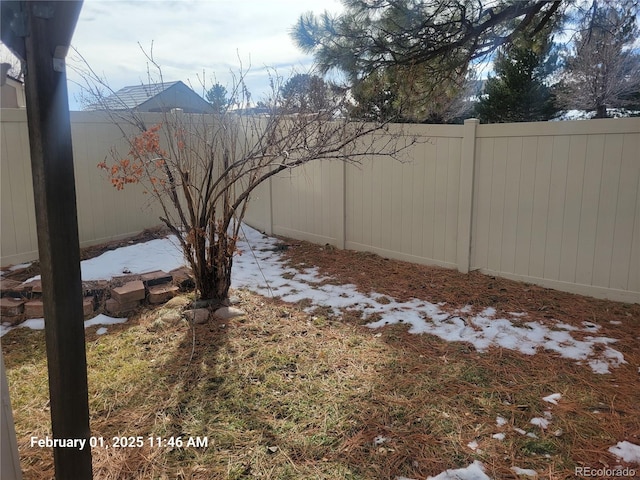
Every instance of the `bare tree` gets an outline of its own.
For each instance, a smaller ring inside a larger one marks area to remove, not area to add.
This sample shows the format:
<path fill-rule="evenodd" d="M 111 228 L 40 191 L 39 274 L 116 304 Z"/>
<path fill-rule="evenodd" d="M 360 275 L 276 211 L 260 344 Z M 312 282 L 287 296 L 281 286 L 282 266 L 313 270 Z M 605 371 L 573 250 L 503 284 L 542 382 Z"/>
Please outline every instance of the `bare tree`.
<path fill-rule="evenodd" d="M 571 53 L 566 60 L 566 69 L 557 90 L 558 102 L 566 108 L 596 111 L 595 118 L 603 118 L 607 116 L 607 107 L 624 107 L 634 102 L 630 96 L 640 90 L 640 56 L 631 48 L 640 33 L 636 23 L 636 18 L 640 12 L 637 1 L 626 0 L 616 4 L 594 4 L 582 21 L 581 30 L 577 33 Z"/>
<path fill-rule="evenodd" d="M 115 124 L 122 125 L 123 120 L 134 126 L 137 133 L 128 136 L 121 125 L 122 132 L 127 138 L 129 149 L 123 156 L 114 151 L 110 158 L 98 165 L 108 174 L 115 188 L 122 189 L 131 184 L 142 184 L 158 203 L 163 213 L 161 220 L 178 238 L 186 259 L 192 269 L 200 298 L 214 304 L 222 303 L 227 297 L 231 282 L 231 270 L 241 225 L 251 194 L 258 185 L 276 174 L 313 161 L 335 160 L 355 163 L 364 156 L 375 154 L 397 157 L 416 140 L 403 137 L 402 131 L 387 124 L 357 122 L 340 115 L 346 110 L 337 102 L 331 109 L 301 114 L 288 114 L 279 106 L 283 104 L 279 85 L 273 84 L 267 115 L 254 116 L 238 113 L 247 107 L 249 95 L 241 71 L 230 94 L 236 104 L 217 115 L 185 115 L 174 112 L 164 112 L 162 122 L 154 125 L 147 125 L 143 117 L 133 112 L 110 112 Z M 109 87 L 88 69 L 83 73 L 91 94 L 98 95 L 97 101 L 104 100 L 100 93 Z"/>
<path fill-rule="evenodd" d="M 302 73 L 296 73 L 287 80 L 280 88 L 280 97 L 283 103 L 282 106 L 287 113 L 306 113 L 332 110 L 343 100 L 344 90 L 337 86 L 325 81 L 324 79 L 314 74 Z"/>

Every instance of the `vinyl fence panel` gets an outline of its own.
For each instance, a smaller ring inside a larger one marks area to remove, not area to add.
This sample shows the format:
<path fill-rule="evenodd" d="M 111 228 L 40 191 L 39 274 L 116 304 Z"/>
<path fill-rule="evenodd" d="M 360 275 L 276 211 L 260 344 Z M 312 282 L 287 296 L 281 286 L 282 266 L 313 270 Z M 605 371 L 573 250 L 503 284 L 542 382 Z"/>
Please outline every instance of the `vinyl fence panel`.
<path fill-rule="evenodd" d="M 404 163 L 380 156 L 367 157 L 355 165 L 332 161 L 316 162 L 278 174 L 253 191 L 246 219 L 249 224 L 266 232 L 354 250 L 371 251 L 390 258 L 492 274 L 572 292 L 623 301 L 640 302 L 640 118 L 482 125 L 471 119 L 463 125 L 408 125 L 393 127 L 419 140 L 408 149 Z M 81 246 L 85 246 L 132 235 L 160 223 L 159 211 L 139 187 L 115 191 L 96 165 L 110 155 L 114 146 L 124 154 L 128 151 L 120 129 L 107 116 L 92 112 L 71 112 Z M 1 120 L 1 265 L 13 264 L 38 258 L 26 117 L 25 110 L 3 109 Z"/>
<path fill-rule="evenodd" d="M 312 165 L 272 181 L 259 192 L 260 203 L 250 206 L 248 218 L 254 225 L 273 226 L 273 232 L 318 243 L 374 252 L 386 257 L 453 268 L 465 272 L 470 269 L 571 292 L 624 301 L 640 302 L 640 118 L 580 121 L 482 125 L 471 119 L 462 126 L 411 125 L 410 130 L 422 140 L 411 148 L 408 161 L 402 163 L 383 157 L 369 157 L 359 165 Z M 268 211 L 271 221 L 260 221 Z"/>
<path fill-rule="evenodd" d="M 108 157 L 115 146 L 125 155 L 128 150 L 121 131 L 107 116 L 97 113 L 71 112 L 72 134 L 80 243 L 82 247 L 127 237 L 138 233 L 144 229 L 159 225 L 159 210 L 144 193 L 142 186 L 132 185 L 122 191 L 116 191 L 96 164 Z M 3 266 L 37 259 L 38 254 L 26 113 L 26 109 L 3 109 L 1 119 L 2 144 L 1 157 L 2 206 L 1 229 L 1 262 Z M 147 119 L 152 122 L 156 117 L 150 114 Z"/>

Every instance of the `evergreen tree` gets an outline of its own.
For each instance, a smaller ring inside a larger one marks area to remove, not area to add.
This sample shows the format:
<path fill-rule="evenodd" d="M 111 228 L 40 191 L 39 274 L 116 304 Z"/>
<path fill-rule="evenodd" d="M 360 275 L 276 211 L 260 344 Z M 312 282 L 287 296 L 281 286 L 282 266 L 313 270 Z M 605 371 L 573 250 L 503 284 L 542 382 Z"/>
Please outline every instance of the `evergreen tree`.
<path fill-rule="evenodd" d="M 422 122 L 450 121 L 459 115 L 460 95 L 464 93 L 467 78 L 475 61 L 493 53 L 501 45 L 510 44 L 516 33 L 532 35 L 558 24 L 566 7 L 562 0 L 496 0 L 491 2 L 460 0 L 435 1 L 431 0 L 343 0 L 344 12 L 338 16 L 306 14 L 301 16 L 292 31 L 293 40 L 303 51 L 314 54 L 318 69 L 323 74 L 335 69 L 344 75 L 357 104 L 351 113 L 357 117 L 382 120 Z"/>
<path fill-rule="evenodd" d="M 542 62 L 545 50 L 531 42 L 522 41 L 500 50 L 497 55 L 494 65 L 496 76 L 489 78 L 486 83 L 484 93 L 476 106 L 476 114 L 482 123 L 491 123 L 537 121 L 545 121 L 550 119 L 556 112 L 553 95 L 544 82 L 545 72 L 545 66 Z"/>
<path fill-rule="evenodd" d="M 227 90 L 222 84 L 216 83 L 212 88 L 207 91 L 206 95 L 206 99 L 214 108 L 217 113 L 224 113 L 228 107 L 231 101 L 227 97 Z"/>

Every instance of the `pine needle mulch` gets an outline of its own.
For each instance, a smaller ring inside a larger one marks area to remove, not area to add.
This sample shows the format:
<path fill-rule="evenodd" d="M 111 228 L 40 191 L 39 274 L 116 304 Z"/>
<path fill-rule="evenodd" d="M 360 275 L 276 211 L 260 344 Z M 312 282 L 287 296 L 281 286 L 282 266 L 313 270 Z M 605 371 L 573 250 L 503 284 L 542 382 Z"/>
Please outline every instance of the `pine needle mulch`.
<path fill-rule="evenodd" d="M 480 459 L 491 479 L 518 479 L 511 467 L 537 470 L 540 479 L 573 479 L 576 467 L 602 468 L 623 464 L 607 450 L 623 439 L 640 445 L 640 347 L 640 307 L 577 296 L 478 274 L 462 275 L 454 271 L 387 260 L 374 255 L 343 251 L 285 240 L 289 247 L 284 253 L 293 265 L 315 266 L 341 283 L 353 283 L 364 293 L 373 291 L 399 300 L 417 298 L 459 307 L 469 304 L 479 310 L 492 305 L 500 312 L 527 312 L 529 319 L 543 322 L 551 318 L 578 326 L 586 320 L 600 324 L 599 335 L 620 339 L 615 345 L 627 362 L 606 375 L 595 375 L 590 368 L 542 351 L 532 357 L 498 347 L 479 354 L 470 344 L 446 342 L 434 336 L 408 334 L 404 325 L 392 325 L 376 331 L 363 326 L 358 311 L 334 317 L 319 308 L 312 315 L 302 312 L 303 303 L 295 306 L 242 291 L 235 292 L 246 317 L 197 325 L 173 320 L 180 304 L 142 309 L 125 324 L 110 326 L 108 334 L 97 336 L 95 327 L 86 330 L 92 435 L 111 441 L 113 436 L 142 436 L 146 443 L 140 448 L 93 448 L 94 476 L 100 479 L 394 479 L 397 475 L 420 480 Z M 53 479 L 52 451 L 29 446 L 29 437 L 50 435 L 44 334 L 19 328 L 2 337 L 2 347 L 9 378 L 24 479 Z M 208 438 L 208 447 L 151 447 L 147 437 Z M 533 417 L 545 417 L 546 410 L 552 412 L 549 427 L 544 430 L 530 423 Z M 554 392 L 563 394 L 556 406 L 541 400 Z M 498 416 L 507 423 L 498 426 Z"/>

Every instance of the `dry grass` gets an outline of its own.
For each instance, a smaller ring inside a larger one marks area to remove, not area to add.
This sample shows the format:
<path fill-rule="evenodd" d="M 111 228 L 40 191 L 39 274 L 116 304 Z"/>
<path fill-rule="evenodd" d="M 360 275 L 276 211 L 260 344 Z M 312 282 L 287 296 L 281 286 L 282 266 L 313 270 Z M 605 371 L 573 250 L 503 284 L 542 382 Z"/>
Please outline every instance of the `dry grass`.
<path fill-rule="evenodd" d="M 497 348 L 481 354 L 465 343 L 448 343 L 430 335 L 409 335 L 403 326 L 390 326 L 376 332 L 362 326 L 357 314 L 332 318 L 318 310 L 313 316 L 303 313 L 300 305 L 289 305 L 242 291 L 236 292 L 247 315 L 243 319 L 192 326 L 184 322 L 159 321 L 168 308 L 143 311 L 126 324 L 109 327 L 109 334 L 97 337 L 94 328 L 87 331 L 92 436 L 208 437 L 208 448 L 167 448 L 93 449 L 95 479 L 391 479 L 399 475 L 419 479 L 481 459 L 492 479 L 516 478 L 509 467 L 534 468 L 547 479 L 572 479 L 575 466 L 601 467 L 619 464 L 606 450 L 623 439 L 640 444 L 639 366 L 640 306 L 600 301 L 474 274 L 465 277 L 454 272 L 385 260 L 373 255 L 327 249 L 301 242 L 286 251 L 291 263 L 313 265 L 361 289 L 400 299 L 413 297 L 460 306 L 471 303 L 477 308 L 493 305 L 500 311 L 528 311 L 532 319 L 544 321 L 547 316 L 575 325 L 586 319 L 601 324 L 600 334 L 621 339 L 616 345 L 628 362 L 607 375 L 594 375 L 590 369 L 544 351 L 533 357 Z M 29 447 L 29 436 L 50 433 L 43 332 L 15 329 L 2 338 L 25 480 L 53 478 L 51 451 Z M 549 430 L 543 431 L 528 422 L 548 409 L 554 413 Z M 557 392 L 564 395 L 556 407 L 542 401 L 542 397 Z M 514 427 L 536 432 L 535 439 L 515 432 Z M 497 427 L 496 416 L 507 418 L 508 425 Z M 498 431 L 507 435 L 503 442 L 491 437 Z M 475 439 L 480 450 L 473 451 L 466 445 Z"/>

